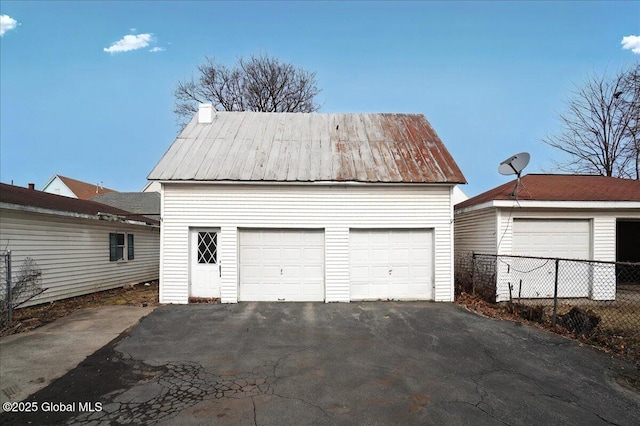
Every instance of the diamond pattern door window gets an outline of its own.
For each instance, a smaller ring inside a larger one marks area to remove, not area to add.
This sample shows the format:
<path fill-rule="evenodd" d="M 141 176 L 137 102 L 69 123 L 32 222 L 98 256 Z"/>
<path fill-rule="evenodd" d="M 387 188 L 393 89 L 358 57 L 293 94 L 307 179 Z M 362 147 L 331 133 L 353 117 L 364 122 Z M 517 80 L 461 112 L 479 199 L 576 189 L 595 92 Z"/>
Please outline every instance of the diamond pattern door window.
<path fill-rule="evenodd" d="M 198 232 L 198 264 L 217 264 L 217 232 Z"/>

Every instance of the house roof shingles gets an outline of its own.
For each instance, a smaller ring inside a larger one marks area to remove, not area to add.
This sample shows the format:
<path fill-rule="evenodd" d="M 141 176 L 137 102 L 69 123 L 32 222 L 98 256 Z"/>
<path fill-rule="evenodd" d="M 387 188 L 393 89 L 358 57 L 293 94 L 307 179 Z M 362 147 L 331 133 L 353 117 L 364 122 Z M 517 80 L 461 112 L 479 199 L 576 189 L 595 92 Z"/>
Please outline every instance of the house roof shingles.
<path fill-rule="evenodd" d="M 465 178 L 443 143 L 423 115 L 415 114 L 335 114 L 301 113 L 223 112 L 215 112 L 212 123 L 198 123 L 197 114 L 181 133 L 149 175 L 149 179 L 167 181 L 173 180 L 186 181 L 306 182 L 323 181 L 382 183 L 466 183 Z"/>
<path fill-rule="evenodd" d="M 91 184 L 74 179 L 59 175 L 55 175 L 80 199 L 87 200 L 93 198 L 95 196 L 117 191 L 111 189 L 99 186 L 100 185 Z"/>
<path fill-rule="evenodd" d="M 112 192 L 97 196 L 90 200 L 108 205 L 134 213 L 144 215 L 156 219 L 160 219 L 160 210 L 161 200 L 160 193 L 154 192 Z"/>
<path fill-rule="evenodd" d="M 56 211 L 96 216 L 100 213 L 120 216 L 128 220 L 132 220 L 155 225 L 159 224 L 159 222 L 118 208 L 92 201 L 72 198 L 17 186 L 0 183 L 0 202 L 15 205 L 38 208 Z"/>
<path fill-rule="evenodd" d="M 517 193 L 517 200 L 554 201 L 640 201 L 640 181 L 602 176 L 585 175 L 533 174 L 529 174 L 522 177 Z M 456 209 L 468 207 L 495 200 L 514 200 L 513 192 L 517 181 L 513 180 L 455 205 Z"/>

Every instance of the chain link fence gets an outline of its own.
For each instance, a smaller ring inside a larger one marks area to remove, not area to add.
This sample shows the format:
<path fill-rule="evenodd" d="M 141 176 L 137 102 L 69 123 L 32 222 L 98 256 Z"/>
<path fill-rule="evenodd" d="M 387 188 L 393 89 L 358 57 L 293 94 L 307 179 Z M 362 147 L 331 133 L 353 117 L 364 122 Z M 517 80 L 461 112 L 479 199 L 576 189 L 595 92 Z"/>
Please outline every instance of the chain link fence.
<path fill-rule="evenodd" d="M 42 273 L 34 259 L 26 257 L 20 266 L 17 271 L 12 262 L 11 250 L 4 252 L 0 252 L 0 335 L 13 326 L 13 311 L 20 306 L 46 290 L 42 288 Z"/>
<path fill-rule="evenodd" d="M 508 302 L 512 309 L 528 319 L 552 325 L 559 325 L 576 335 L 591 336 L 602 334 L 632 339 L 635 344 L 640 344 L 640 263 L 609 262 L 552 258 L 464 253 L 456 257 L 455 281 L 457 294 L 464 292 L 477 296 L 489 302 Z"/>

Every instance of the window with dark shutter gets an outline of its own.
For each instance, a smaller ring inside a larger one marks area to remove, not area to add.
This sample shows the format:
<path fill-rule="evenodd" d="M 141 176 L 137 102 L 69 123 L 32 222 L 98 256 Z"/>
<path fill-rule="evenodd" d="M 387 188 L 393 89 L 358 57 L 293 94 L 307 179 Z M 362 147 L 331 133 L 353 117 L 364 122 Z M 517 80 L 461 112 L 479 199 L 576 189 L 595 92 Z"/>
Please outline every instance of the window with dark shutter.
<path fill-rule="evenodd" d="M 134 234 L 116 233 L 109 233 L 109 253 L 110 261 L 122 261 L 134 259 Z"/>
<path fill-rule="evenodd" d="M 130 260 L 134 259 L 134 235 L 132 234 L 127 234 L 127 259 Z"/>
<path fill-rule="evenodd" d="M 109 251 L 110 261 L 114 261 L 118 260 L 117 257 L 117 234 L 115 233 L 110 233 L 109 236 Z"/>

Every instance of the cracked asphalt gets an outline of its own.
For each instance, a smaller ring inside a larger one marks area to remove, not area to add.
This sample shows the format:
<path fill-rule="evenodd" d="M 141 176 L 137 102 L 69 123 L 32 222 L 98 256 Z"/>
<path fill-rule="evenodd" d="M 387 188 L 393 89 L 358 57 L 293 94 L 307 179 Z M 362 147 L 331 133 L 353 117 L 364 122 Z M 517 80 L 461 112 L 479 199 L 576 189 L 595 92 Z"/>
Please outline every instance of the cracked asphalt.
<path fill-rule="evenodd" d="M 159 307 L 130 331 L 89 357 L 79 367 L 26 400 L 31 401 L 98 401 L 103 409 L 92 412 L 1 414 L 0 423 L 78 424 L 89 425 L 125 424 L 192 425 L 281 425 L 498 424 L 515 425 L 544 424 L 637 424 L 640 413 L 640 394 L 624 386 L 622 378 L 640 374 L 639 367 L 545 331 L 513 323 L 480 317 L 452 304 L 405 302 L 374 302 L 343 304 L 298 303 L 243 303 L 232 305 L 192 305 Z"/>

